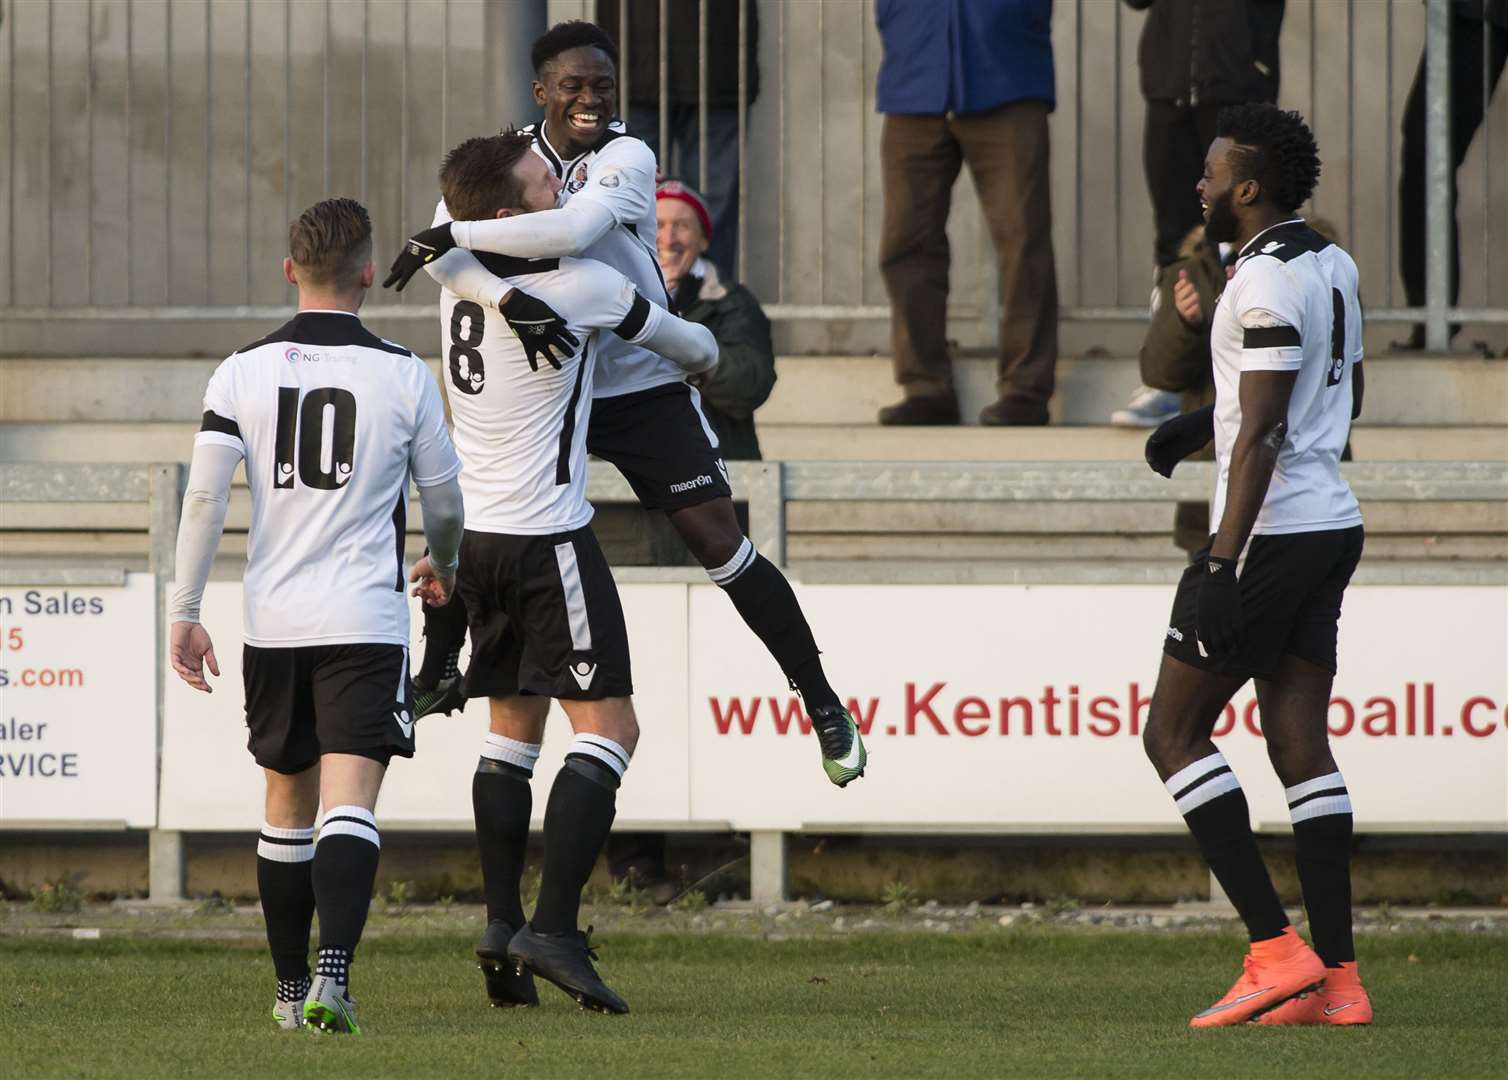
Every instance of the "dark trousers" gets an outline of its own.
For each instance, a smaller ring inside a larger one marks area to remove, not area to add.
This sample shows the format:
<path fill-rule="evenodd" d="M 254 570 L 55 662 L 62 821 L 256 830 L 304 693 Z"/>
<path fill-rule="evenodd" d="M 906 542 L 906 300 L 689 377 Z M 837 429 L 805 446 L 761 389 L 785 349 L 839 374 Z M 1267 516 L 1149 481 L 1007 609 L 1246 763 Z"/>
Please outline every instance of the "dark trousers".
<path fill-rule="evenodd" d="M 1182 107 L 1168 101 L 1147 101 L 1144 131 L 1144 167 L 1155 221 L 1155 255 L 1157 266 L 1162 267 L 1175 261 L 1184 238 L 1192 228 L 1203 222 L 1196 188 L 1203 174 L 1203 165 L 1209 145 L 1213 141 L 1219 104 Z"/>
<path fill-rule="evenodd" d="M 1460 275 L 1456 215 L 1457 188 L 1454 172 L 1463 162 L 1484 116 L 1484 99 L 1489 99 L 1501 76 L 1508 56 L 1508 30 L 1479 20 L 1458 17 L 1451 20 L 1449 58 L 1451 149 L 1449 302 L 1454 305 L 1458 299 Z M 1425 112 L 1426 57 L 1422 55 L 1406 102 L 1402 124 L 1402 163 L 1399 187 L 1399 220 L 1400 268 L 1408 306 L 1423 306 L 1426 301 L 1426 235 Z"/>
<path fill-rule="evenodd" d="M 907 397 L 953 395 L 952 371 L 946 345 L 946 306 L 949 289 L 950 250 L 945 230 L 953 187 L 962 165 L 968 163 L 995 248 L 999 271 L 1001 315 L 998 387 L 1000 394 L 1045 404 L 1053 392 L 1057 344 L 1058 305 L 1051 228 L 1047 107 L 1042 101 L 1018 101 L 984 113 L 953 115 L 886 115 L 882 128 L 881 156 L 884 209 L 879 261 L 892 308 L 893 360 L 896 379 Z"/>
<path fill-rule="evenodd" d="M 659 166 L 667 178 L 677 179 L 698 190 L 706 201 L 713 231 L 705 257 L 716 265 L 723 280 L 736 280 L 738 201 L 739 197 L 738 146 L 738 108 L 709 108 L 707 124 L 707 190 L 699 189 L 701 153 L 699 115 L 697 105 L 672 104 L 668 111 L 669 138 L 663 144 L 658 133 L 659 119 L 657 106 L 632 106 L 629 119 L 629 132 L 646 142 L 658 158 Z"/>

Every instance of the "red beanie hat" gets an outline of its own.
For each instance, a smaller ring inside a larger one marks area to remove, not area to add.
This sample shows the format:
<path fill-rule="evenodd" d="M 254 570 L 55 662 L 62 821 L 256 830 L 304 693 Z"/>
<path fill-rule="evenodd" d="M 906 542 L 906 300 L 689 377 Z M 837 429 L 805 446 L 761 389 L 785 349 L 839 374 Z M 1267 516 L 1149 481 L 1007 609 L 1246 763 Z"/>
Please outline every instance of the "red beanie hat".
<path fill-rule="evenodd" d="M 665 199 L 673 199 L 684 202 L 693 209 L 703 229 L 705 239 L 711 240 L 713 231 L 707 206 L 700 194 L 690 187 L 678 181 L 670 180 L 660 184 L 656 191 L 656 200 Z"/>

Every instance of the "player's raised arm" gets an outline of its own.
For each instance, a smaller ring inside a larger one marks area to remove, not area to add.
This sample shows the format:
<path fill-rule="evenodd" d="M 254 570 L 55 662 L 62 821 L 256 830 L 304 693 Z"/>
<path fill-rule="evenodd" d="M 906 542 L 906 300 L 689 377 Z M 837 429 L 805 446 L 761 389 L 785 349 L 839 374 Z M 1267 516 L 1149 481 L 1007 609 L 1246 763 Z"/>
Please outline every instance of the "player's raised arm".
<path fill-rule="evenodd" d="M 463 248 L 452 248 L 424 265 L 424 269 L 435 282 L 455 295 L 497 309 L 509 287 L 504 281 L 485 267 L 470 251 Z M 448 225 L 452 219 L 443 198 L 438 202 L 431 228 Z"/>
<path fill-rule="evenodd" d="M 584 307 L 592 312 L 586 325 L 611 331 L 621 338 L 649 349 L 674 362 L 690 375 L 710 371 L 719 362 L 716 338 L 707 327 L 680 318 L 644 298 L 626 277 L 605 265 L 585 260 L 575 265 L 592 270 L 583 276 Z"/>
<path fill-rule="evenodd" d="M 223 386 L 228 380 L 223 365 L 210 382 L 201 430 L 196 439 L 183 506 L 176 550 L 176 576 L 178 584 L 171 601 L 170 661 L 175 672 L 189 685 L 205 692 L 213 692 L 204 675 L 205 667 L 217 677 L 220 673 L 210 637 L 199 621 L 203 593 L 223 531 L 232 479 L 245 453 L 240 432 Z"/>

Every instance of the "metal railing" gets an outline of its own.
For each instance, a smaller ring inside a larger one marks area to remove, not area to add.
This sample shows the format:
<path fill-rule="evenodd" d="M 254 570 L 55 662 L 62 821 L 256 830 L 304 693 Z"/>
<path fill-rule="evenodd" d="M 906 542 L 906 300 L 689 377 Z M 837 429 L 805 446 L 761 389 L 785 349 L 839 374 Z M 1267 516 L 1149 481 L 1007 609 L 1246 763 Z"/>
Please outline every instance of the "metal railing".
<path fill-rule="evenodd" d="M 292 212 L 328 194 L 352 194 L 372 208 L 381 261 L 431 216 L 436 163 L 459 136 L 530 118 L 519 47 L 549 19 L 596 14 L 591 0 L 0 0 L 0 112 L 7 163 L 1 172 L 0 326 L 34 321 L 264 319 L 282 316 L 292 298 L 276 269 Z M 1451 322 L 1508 323 L 1508 279 L 1491 252 L 1508 250 L 1507 105 L 1492 102 L 1483 80 L 1485 121 L 1461 172 L 1462 304 L 1449 304 L 1449 206 L 1455 176 L 1450 141 L 1450 0 L 1288 0 L 1281 102 L 1304 111 L 1316 129 L 1326 166 L 1312 209 L 1335 218 L 1361 269 L 1371 320 L 1424 321 L 1432 349 L 1446 345 Z M 889 316 L 877 261 L 881 200 L 874 90 L 881 54 L 872 0 L 758 1 L 762 94 L 747 103 L 749 19 L 739 19 L 739 272 L 778 319 L 864 320 Z M 1059 102 L 1051 123 L 1055 242 L 1065 320 L 1144 319 L 1152 246 L 1141 154 L 1142 100 L 1136 84 L 1135 45 L 1143 16 L 1112 0 L 1058 0 L 1053 29 Z M 1427 302 L 1420 308 L 1399 303 L 1397 242 L 1398 119 L 1420 49 L 1427 51 Z M 998 313 L 989 241 L 966 174 L 953 201 L 954 314 L 991 336 Z M 432 320 L 434 288 L 423 280 L 403 295 L 381 294 L 369 317 Z M 628 4 L 659 7 L 659 131 L 668 126 L 667 0 L 622 0 L 617 35 L 627 45 Z M 700 49 L 698 127 L 705 145 L 709 56 Z"/>

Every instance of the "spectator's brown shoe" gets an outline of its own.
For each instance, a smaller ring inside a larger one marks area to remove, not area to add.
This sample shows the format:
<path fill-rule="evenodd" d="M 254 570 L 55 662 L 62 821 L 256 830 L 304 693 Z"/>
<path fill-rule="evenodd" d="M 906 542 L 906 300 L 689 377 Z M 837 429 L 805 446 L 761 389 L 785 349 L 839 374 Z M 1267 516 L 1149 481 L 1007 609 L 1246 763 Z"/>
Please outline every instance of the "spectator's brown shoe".
<path fill-rule="evenodd" d="M 878 411 L 879 424 L 887 426 L 956 425 L 961 421 L 956 399 L 950 396 L 930 395 L 928 396 L 908 397 L 897 403 L 883 407 Z"/>
<path fill-rule="evenodd" d="M 979 424 L 987 426 L 1044 426 L 1050 422 L 1047 403 L 1012 395 L 1003 398 L 983 408 L 979 416 Z"/>

